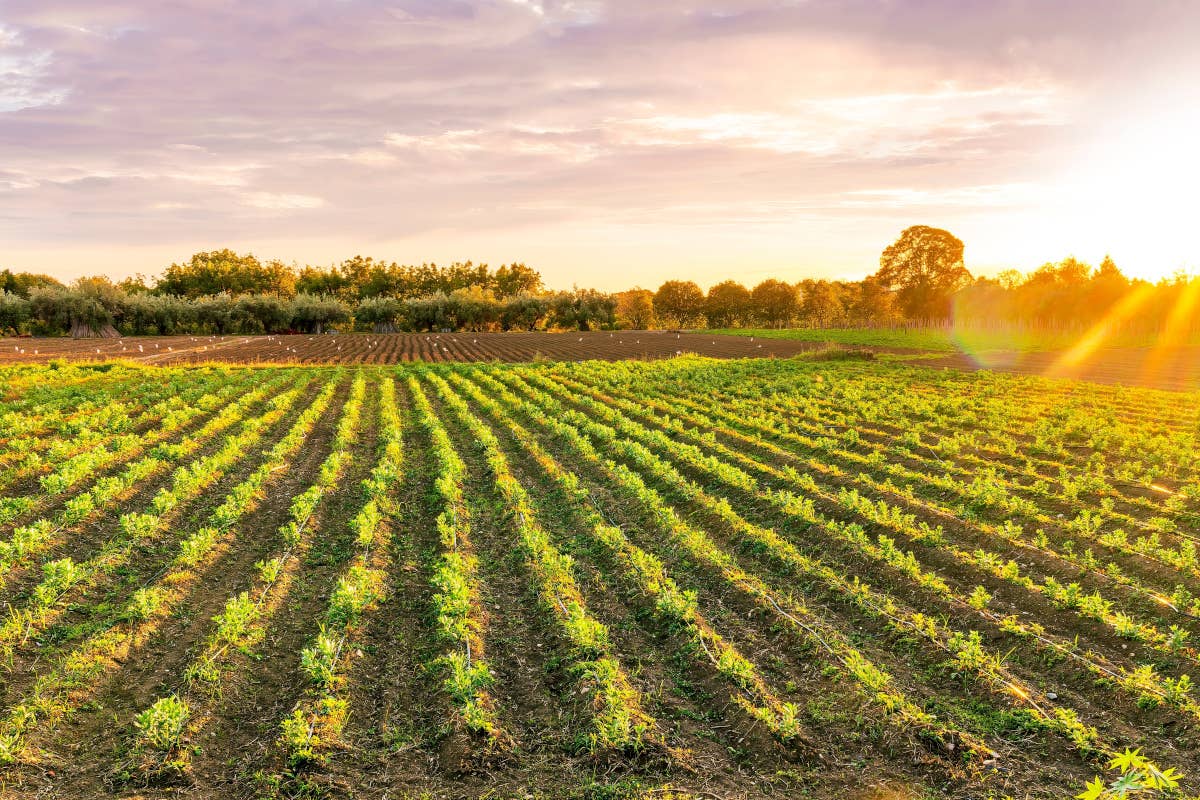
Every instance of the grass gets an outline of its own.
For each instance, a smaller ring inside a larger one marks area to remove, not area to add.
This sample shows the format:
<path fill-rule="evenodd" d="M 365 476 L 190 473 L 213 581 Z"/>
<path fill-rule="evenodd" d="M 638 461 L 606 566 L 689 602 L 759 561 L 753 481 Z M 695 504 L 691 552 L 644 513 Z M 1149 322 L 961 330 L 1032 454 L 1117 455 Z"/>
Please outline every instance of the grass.
<path fill-rule="evenodd" d="M 964 327 L 950 328 L 897 328 L 893 329 L 843 328 L 818 329 L 806 328 L 778 329 L 744 328 L 712 329 L 708 333 L 830 343 L 852 346 L 868 346 L 909 349 L 941 353 L 1003 351 L 1033 352 L 1062 350 L 1070 348 L 1082 340 L 1088 331 L 1057 331 L 1030 329 L 995 330 Z M 1157 335 L 1137 333 L 1113 333 L 1103 339 L 1101 347 L 1152 347 L 1159 343 Z M 1197 344 L 1193 338 L 1179 344 Z"/>

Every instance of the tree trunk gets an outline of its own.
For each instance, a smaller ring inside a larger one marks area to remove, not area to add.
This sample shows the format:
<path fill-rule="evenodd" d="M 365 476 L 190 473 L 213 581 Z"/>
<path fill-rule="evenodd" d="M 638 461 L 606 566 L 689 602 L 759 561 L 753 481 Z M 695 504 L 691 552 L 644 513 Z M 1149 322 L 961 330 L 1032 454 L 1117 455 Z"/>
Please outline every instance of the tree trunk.
<path fill-rule="evenodd" d="M 121 334 L 110 324 L 105 324 L 98 326 L 94 326 L 90 324 L 79 321 L 73 321 L 70 332 L 71 336 L 76 339 L 89 338 L 120 338 Z"/>

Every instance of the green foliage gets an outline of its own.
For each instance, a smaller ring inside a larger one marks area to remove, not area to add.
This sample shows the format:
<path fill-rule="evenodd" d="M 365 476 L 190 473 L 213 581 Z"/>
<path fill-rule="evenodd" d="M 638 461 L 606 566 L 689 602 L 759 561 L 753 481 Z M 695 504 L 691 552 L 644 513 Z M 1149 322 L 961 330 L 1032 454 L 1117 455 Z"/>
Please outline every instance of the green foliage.
<path fill-rule="evenodd" d="M 1108 764 L 1108 769 L 1119 772 L 1119 776 L 1106 783 L 1102 777 L 1097 777 L 1088 783 L 1084 791 L 1075 796 L 1081 800 L 1121 800 L 1137 795 L 1148 797 L 1177 789 L 1182 775 L 1173 768 L 1161 769 L 1149 759 L 1141 754 L 1139 749 L 1125 751 L 1112 757 Z"/>
<path fill-rule="evenodd" d="M 169 752 L 179 747 L 188 722 L 190 711 L 189 704 L 173 694 L 161 698 L 136 716 L 135 723 L 139 740 L 147 746 L 164 753 Z"/>

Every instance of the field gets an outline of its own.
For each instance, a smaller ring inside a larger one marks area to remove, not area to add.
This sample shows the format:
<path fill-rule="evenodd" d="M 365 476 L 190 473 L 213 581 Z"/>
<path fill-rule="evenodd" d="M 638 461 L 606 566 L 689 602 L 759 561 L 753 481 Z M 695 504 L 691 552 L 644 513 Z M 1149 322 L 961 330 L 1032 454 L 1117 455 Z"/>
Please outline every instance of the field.
<path fill-rule="evenodd" d="M 9 610 L 0 622 L 0 795 L 14 797 L 713 798 L 1071 797 L 1093 778 L 1119 779 L 1110 759 L 1134 747 L 1189 794 L 1200 792 L 1200 705 L 1189 677 L 1200 660 L 1200 397 L 1192 394 L 825 356 L 821 358 L 312 366 L 166 366 L 126 363 L 11 365 L 0 368 L 0 590 Z M 197 341 L 164 360 L 212 357 Z"/>
<path fill-rule="evenodd" d="M 766 356 L 790 356 L 820 348 L 822 343 L 656 330 L 647 331 L 554 333 L 464 333 L 255 336 L 159 336 L 101 340 L 58 338 L 0 339 L 0 363 L 44 363 L 59 357 L 74 360 L 124 359 L 141 363 L 166 364 L 220 362 L 240 364 L 268 363 L 281 364 L 389 364 L 405 362 L 450 362 L 562 360 L 664 358 L 686 353 L 722 358 Z"/>

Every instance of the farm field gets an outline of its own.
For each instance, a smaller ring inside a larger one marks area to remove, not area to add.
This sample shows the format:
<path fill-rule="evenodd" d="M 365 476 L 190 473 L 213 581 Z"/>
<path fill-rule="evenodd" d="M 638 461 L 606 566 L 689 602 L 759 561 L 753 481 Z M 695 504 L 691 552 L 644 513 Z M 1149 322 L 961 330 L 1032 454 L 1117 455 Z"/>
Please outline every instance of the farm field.
<path fill-rule="evenodd" d="M 599 331 L 568 333 L 522 332 L 496 333 L 342 334 L 269 336 L 161 336 L 78 340 L 62 338 L 0 339 L 0 363 L 46 362 L 59 357 L 74 360 L 125 359 L 141 363 L 166 364 L 221 362 L 240 364 L 266 363 L 325 364 L 389 364 L 405 362 L 448 362 L 564 360 L 570 361 L 663 358 L 689 353 L 721 358 L 740 358 L 756 356 L 791 356 L 823 347 L 822 343 L 657 330 L 653 331 Z"/>
<path fill-rule="evenodd" d="M 1200 346 L 1182 346 L 1170 348 L 1132 347 L 1095 349 L 1076 359 L 1065 358 L 1070 350 L 956 350 L 957 345 L 946 337 L 889 331 L 793 330 L 742 331 L 738 332 L 604 331 L 573 333 L 468 333 L 295 335 L 285 336 L 165 336 L 100 339 L 38 338 L 0 339 L 0 364 L 47 363 L 53 360 L 98 361 L 117 359 L 143 364 L 165 365 L 217 363 L 294 365 L 509 362 L 660 359 L 692 354 L 716 358 L 791 357 L 831 347 L 867 349 L 890 358 L 920 359 L 925 366 L 963 370 L 988 370 L 1180 391 L 1200 390 Z"/>
<path fill-rule="evenodd" d="M 1200 794 L 1200 704 L 1190 679 L 1200 660 L 1200 395 L 997 373 L 931 369 L 900 361 L 820 360 L 797 357 L 564 363 L 271 366 L 66 363 L 0 366 L 0 702 L 0 797 L 787 798 L 1064 797 L 1122 777 L 1111 759 L 1134 749 L 1150 762 L 1130 769 Z"/>

